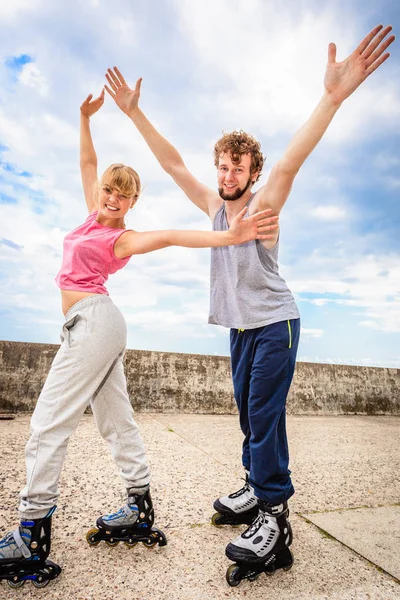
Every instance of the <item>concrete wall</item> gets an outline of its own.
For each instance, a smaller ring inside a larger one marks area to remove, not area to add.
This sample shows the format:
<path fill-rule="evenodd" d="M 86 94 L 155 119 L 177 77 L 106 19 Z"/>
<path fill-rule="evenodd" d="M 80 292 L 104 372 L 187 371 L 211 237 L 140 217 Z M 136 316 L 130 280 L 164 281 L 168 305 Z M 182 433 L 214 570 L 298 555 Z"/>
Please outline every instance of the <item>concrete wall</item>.
<path fill-rule="evenodd" d="M 223 414 L 236 412 L 230 377 L 229 358 L 225 357 L 128 350 L 125 359 L 129 393 L 135 410 L 145 412 L 178 412 Z M 297 415 L 318 414 L 351 414 L 400 415 L 400 369 L 374 368 L 306 363 L 298 363 L 294 380 L 288 400 L 288 413 Z M 0 412 L 32 412 L 58 346 L 52 345 L 0 341 Z"/>

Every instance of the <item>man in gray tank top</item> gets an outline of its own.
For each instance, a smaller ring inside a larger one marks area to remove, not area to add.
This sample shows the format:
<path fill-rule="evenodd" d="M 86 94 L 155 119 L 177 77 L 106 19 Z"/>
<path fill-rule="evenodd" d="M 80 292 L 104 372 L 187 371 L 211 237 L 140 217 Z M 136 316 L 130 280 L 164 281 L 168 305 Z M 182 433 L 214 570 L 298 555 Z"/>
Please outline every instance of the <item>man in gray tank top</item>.
<path fill-rule="evenodd" d="M 240 423 L 244 436 L 242 459 L 246 473 L 244 486 L 236 492 L 215 501 L 214 524 L 231 523 L 247 523 L 250 527 L 226 547 L 226 555 L 240 564 L 227 570 L 228 584 L 237 585 L 241 578 L 255 578 L 258 572 L 290 567 L 293 559 L 288 548 L 292 541 L 292 533 L 288 517 L 287 501 L 294 492 L 288 466 L 289 459 L 285 419 L 285 405 L 294 370 L 300 329 L 299 313 L 292 295 L 278 271 L 279 231 L 271 226 L 271 239 L 254 241 L 239 246 L 212 249 L 210 315 L 209 322 L 230 328 L 231 360 L 235 398 L 239 409 Z M 210 217 L 214 230 L 227 229 L 233 217 L 246 207 L 248 216 L 269 208 L 277 216 L 286 202 L 298 171 L 323 136 L 340 106 L 390 55 L 385 51 L 394 40 L 390 27 L 379 25 L 368 34 L 349 57 L 342 62 L 336 62 L 336 45 L 329 44 L 323 95 L 311 116 L 295 135 L 281 158 L 272 169 L 266 184 L 253 194 L 252 187 L 260 177 L 264 160 L 259 143 L 251 136 L 241 131 L 235 131 L 222 137 L 215 146 L 215 165 L 217 169 L 218 193 L 198 182 L 188 170 L 176 149 L 158 133 L 138 107 L 141 80 L 130 90 L 118 69 L 108 72 L 113 82 L 113 98 L 120 108 L 131 118 L 165 171 L 169 173 L 190 199 Z"/>

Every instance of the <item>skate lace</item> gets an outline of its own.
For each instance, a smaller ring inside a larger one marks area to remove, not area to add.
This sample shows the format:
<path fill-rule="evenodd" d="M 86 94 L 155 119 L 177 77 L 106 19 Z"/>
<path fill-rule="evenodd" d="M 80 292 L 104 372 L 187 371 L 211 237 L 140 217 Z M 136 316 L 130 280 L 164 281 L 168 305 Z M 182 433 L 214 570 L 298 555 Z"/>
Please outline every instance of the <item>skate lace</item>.
<path fill-rule="evenodd" d="M 110 519 L 114 518 L 123 517 L 127 516 L 127 512 L 125 506 L 119 509 L 114 513 L 109 514 L 105 516 L 105 518 Z"/>
<path fill-rule="evenodd" d="M 249 484 L 246 479 L 242 478 L 245 483 L 245 485 L 237 491 L 229 495 L 230 498 L 236 498 L 244 494 L 250 490 L 250 488 Z"/>
<path fill-rule="evenodd" d="M 0 547 L 8 546 L 9 544 L 14 542 L 15 543 L 14 537 L 12 532 L 10 532 L 6 534 L 6 536 L 1 540 L 0 541 Z"/>
<path fill-rule="evenodd" d="M 248 538 L 252 537 L 260 528 L 265 522 L 265 516 L 263 512 L 261 511 L 260 510 L 258 515 L 250 526 L 242 535 L 243 537 Z"/>
<path fill-rule="evenodd" d="M 8 532 L 2 540 L 0 540 L 0 548 L 5 548 L 13 544 L 17 545 L 17 543 L 14 536 L 14 532 Z M 21 536 L 26 545 L 28 545 L 30 541 L 31 537 L 30 533 L 25 531 L 22 529 L 21 531 L 20 529 Z"/>

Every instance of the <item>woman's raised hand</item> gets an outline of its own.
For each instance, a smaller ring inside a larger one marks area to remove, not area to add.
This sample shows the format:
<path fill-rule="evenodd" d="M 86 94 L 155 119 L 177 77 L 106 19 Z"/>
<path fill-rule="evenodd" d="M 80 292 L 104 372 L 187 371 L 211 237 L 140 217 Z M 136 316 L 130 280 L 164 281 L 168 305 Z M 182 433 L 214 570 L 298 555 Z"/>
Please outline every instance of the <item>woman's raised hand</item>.
<path fill-rule="evenodd" d="M 138 79 L 134 89 L 129 88 L 123 76 L 117 67 L 112 68 L 114 69 L 108 69 L 105 76 L 109 85 L 110 86 L 105 85 L 105 88 L 121 110 L 129 116 L 132 110 L 138 107 L 138 101 L 139 101 L 142 78 Z"/>
<path fill-rule="evenodd" d="M 100 109 L 104 102 L 104 87 L 101 93 L 98 98 L 92 100 L 93 95 L 91 94 L 87 97 L 80 107 L 81 114 L 89 118 L 94 114 Z"/>

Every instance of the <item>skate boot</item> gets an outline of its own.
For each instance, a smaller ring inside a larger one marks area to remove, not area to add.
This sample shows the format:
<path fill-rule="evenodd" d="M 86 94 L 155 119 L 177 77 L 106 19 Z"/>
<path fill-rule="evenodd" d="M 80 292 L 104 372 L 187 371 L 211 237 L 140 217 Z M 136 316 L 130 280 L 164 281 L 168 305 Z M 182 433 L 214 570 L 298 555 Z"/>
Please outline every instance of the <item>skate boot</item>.
<path fill-rule="evenodd" d="M 237 526 L 241 524 L 251 524 L 258 513 L 257 499 L 254 494 L 254 491 L 249 482 L 249 472 L 245 470 L 245 484 L 242 488 L 228 496 L 222 497 L 216 500 L 213 505 L 216 512 L 211 519 L 212 524 L 218 527 L 225 524 L 230 525 Z"/>
<path fill-rule="evenodd" d="M 227 582 L 231 586 L 237 586 L 242 579 L 256 580 L 263 571 L 269 576 L 279 569 L 289 570 L 293 563 L 293 556 L 289 549 L 292 542 L 292 530 L 288 518 L 288 508 L 286 502 L 277 506 L 273 506 L 259 499 L 258 504 L 259 510 L 258 515 L 248 529 L 227 546 L 226 551 L 227 558 L 236 562 L 228 568 L 226 575 Z"/>
<path fill-rule="evenodd" d="M 97 546 L 103 539 L 109 547 L 116 546 L 121 540 L 130 548 L 135 547 L 138 542 L 142 542 L 146 547 L 150 548 L 156 545 L 164 546 L 168 543 L 163 532 L 153 527 L 154 521 L 154 511 L 150 494 L 149 487 L 139 489 L 129 488 L 127 491 L 127 503 L 115 513 L 103 516 L 98 518 L 96 523 L 97 527 L 88 531 L 86 538 L 90 545 Z"/>
<path fill-rule="evenodd" d="M 54 506 L 42 519 L 22 520 L 18 529 L 6 535 L 0 542 L 0 580 L 5 579 L 10 587 L 15 588 L 22 587 L 29 579 L 35 587 L 40 588 L 47 586 L 51 580 L 60 575 L 61 569 L 58 565 L 47 559 L 50 552 L 51 542 L 51 517 L 56 507 Z"/>

